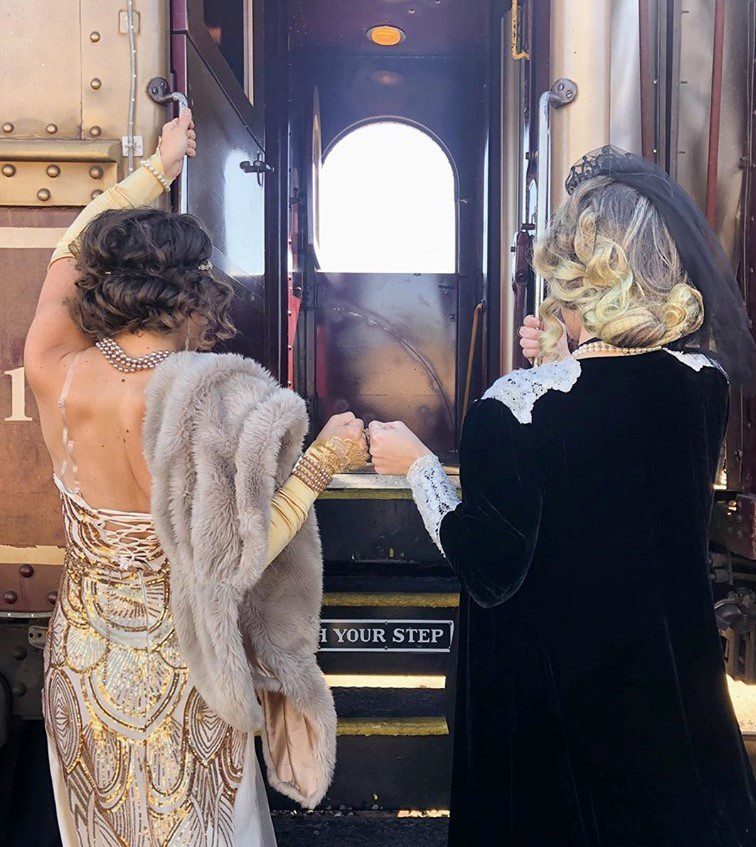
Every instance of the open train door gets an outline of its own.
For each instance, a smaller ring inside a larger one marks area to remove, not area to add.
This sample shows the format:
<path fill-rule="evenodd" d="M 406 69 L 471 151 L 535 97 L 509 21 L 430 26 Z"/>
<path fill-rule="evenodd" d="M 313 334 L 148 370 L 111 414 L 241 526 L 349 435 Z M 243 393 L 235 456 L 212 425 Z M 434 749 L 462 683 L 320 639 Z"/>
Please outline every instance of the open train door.
<path fill-rule="evenodd" d="M 276 167 L 266 161 L 265 137 L 263 59 L 265 47 L 262 2 L 224 4 L 190 0 L 174 0 L 172 7 L 171 62 L 174 89 L 185 94 L 194 116 L 198 138 L 198 156 L 188 163 L 174 195 L 174 208 L 197 216 L 208 230 L 214 246 L 212 259 L 215 271 L 230 278 L 237 296 L 233 315 L 239 334 L 229 347 L 266 364 L 276 375 L 280 375 L 279 338 L 280 313 L 278 292 L 267 290 L 266 279 L 274 278 L 266 267 L 266 228 L 266 222 L 267 192 L 275 191 Z"/>

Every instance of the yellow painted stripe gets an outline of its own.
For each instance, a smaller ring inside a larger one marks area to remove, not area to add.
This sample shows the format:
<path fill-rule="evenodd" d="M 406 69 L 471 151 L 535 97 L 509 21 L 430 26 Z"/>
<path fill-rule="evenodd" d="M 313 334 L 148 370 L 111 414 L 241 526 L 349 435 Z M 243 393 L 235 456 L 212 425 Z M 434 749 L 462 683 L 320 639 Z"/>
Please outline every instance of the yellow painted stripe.
<path fill-rule="evenodd" d="M 65 551 L 62 547 L 39 545 L 31 547 L 20 547 L 0 544 L 0 564 L 25 564 L 50 565 L 62 565 Z"/>
<path fill-rule="evenodd" d="M 447 809 L 424 809 L 420 810 L 411 809 L 407 810 L 398 810 L 396 814 L 397 818 L 445 818 L 450 816 L 450 811 Z"/>
<path fill-rule="evenodd" d="M 451 608 L 459 606 L 459 595 L 455 593 L 341 593 L 331 592 L 323 595 L 323 606 L 354 607 L 420 607 Z"/>
<path fill-rule="evenodd" d="M 444 736 L 448 735 L 448 727 L 444 717 L 409 717 L 407 718 L 373 719 L 365 718 L 347 718 L 339 720 L 337 731 L 338 736 Z"/>
<path fill-rule="evenodd" d="M 412 500 L 412 494 L 409 489 L 395 489 L 387 488 L 385 489 L 327 489 L 320 494 L 318 500 Z"/>
<path fill-rule="evenodd" d="M 53 249 L 66 231 L 66 228 L 39 227 L 6 227 L 0 229 L 0 248 L 9 249 L 29 248 L 38 249 Z"/>
<path fill-rule="evenodd" d="M 445 675 L 393 675 L 363 674 L 326 674 L 325 677 L 328 685 L 332 688 L 427 689 L 443 689 L 445 685 Z"/>

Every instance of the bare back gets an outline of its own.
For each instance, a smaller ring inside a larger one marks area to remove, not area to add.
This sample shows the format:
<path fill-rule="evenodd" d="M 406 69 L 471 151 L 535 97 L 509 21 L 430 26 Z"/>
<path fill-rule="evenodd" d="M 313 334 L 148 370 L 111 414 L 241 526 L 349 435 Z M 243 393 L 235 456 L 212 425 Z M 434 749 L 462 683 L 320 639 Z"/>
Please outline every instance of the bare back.
<path fill-rule="evenodd" d="M 140 512 L 150 512 L 150 478 L 142 453 L 141 427 L 144 411 L 144 392 L 152 371 L 130 374 L 116 371 L 94 346 L 64 357 L 40 385 L 33 385 L 38 405 L 43 437 L 57 475 L 64 486 L 79 493 L 85 501 L 95 508 Z"/>

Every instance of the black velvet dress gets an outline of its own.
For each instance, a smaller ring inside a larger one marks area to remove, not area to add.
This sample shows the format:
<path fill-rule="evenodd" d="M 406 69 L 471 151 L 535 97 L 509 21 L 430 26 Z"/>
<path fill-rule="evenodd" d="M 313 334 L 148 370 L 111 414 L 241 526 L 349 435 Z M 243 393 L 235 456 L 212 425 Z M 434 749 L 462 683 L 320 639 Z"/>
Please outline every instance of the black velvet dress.
<path fill-rule="evenodd" d="M 715 627 L 707 550 L 713 483 L 727 418 L 728 388 L 724 375 L 713 366 L 694 371 L 664 351 L 637 356 L 583 359 L 579 378 L 569 392 L 549 391 L 534 404 L 531 423 L 519 423 L 504 402 L 482 399 L 469 412 L 461 441 L 462 504 L 443 518 L 440 533 L 442 547 L 462 583 L 450 842 L 455 847 L 743 847 L 756 844 L 756 788 L 727 690 L 720 641 Z"/>

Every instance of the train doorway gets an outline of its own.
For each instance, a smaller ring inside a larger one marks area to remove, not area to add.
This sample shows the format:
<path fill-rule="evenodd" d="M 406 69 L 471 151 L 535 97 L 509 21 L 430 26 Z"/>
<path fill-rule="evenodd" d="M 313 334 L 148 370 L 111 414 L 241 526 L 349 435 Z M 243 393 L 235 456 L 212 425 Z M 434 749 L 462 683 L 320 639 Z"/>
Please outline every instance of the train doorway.
<path fill-rule="evenodd" d="M 396 11 L 397 42 L 389 47 L 375 41 L 375 26 L 384 20 L 371 3 L 348 4 L 338 16 L 329 3 L 295 2 L 290 15 L 290 126 L 291 198 L 301 212 L 293 218 L 294 265 L 302 309 L 295 339 L 294 385 L 308 397 L 317 425 L 334 413 L 350 408 L 367 421 L 403 419 L 451 465 L 455 463 L 475 308 L 485 295 L 484 247 L 488 116 L 485 89 L 488 2 L 449 4 L 423 3 Z"/>

